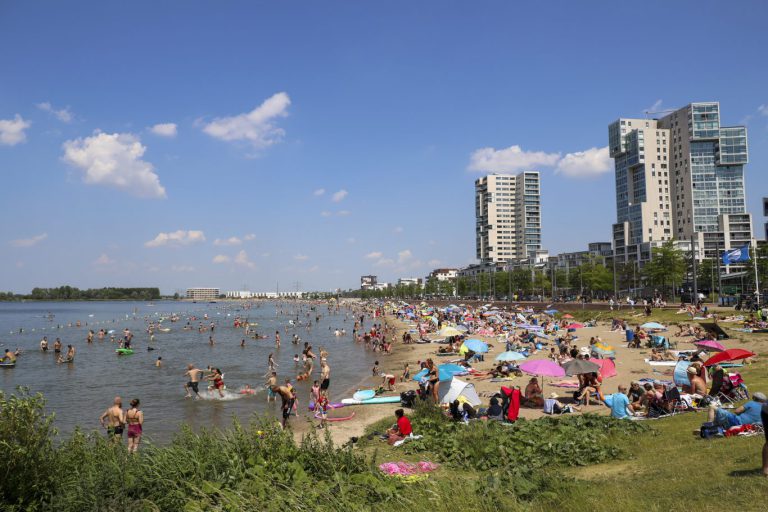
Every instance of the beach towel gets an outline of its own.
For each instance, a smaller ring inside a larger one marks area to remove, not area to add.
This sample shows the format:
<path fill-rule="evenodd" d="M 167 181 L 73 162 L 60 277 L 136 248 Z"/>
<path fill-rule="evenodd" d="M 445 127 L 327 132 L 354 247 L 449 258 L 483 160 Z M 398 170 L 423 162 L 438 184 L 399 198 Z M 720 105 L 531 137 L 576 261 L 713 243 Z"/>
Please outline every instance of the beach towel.
<path fill-rule="evenodd" d="M 505 412 L 505 419 L 511 422 L 513 422 L 517 420 L 519 416 L 520 402 L 521 394 L 519 389 L 514 389 L 505 387 L 501 387 L 501 391 L 504 397 L 504 402 L 503 409 Z"/>
<path fill-rule="evenodd" d="M 578 389 L 580 384 L 576 381 L 561 381 L 557 382 L 547 383 L 549 385 L 555 387 L 565 388 Z"/>
<path fill-rule="evenodd" d="M 677 361 L 652 361 L 649 359 L 645 359 L 646 363 L 652 366 L 669 366 L 673 367 L 677 365 Z"/>
<path fill-rule="evenodd" d="M 385 474 L 399 476 L 407 476 L 432 472 L 438 468 L 438 464 L 427 461 L 422 461 L 415 463 L 402 462 L 387 462 L 379 465 L 379 469 Z"/>

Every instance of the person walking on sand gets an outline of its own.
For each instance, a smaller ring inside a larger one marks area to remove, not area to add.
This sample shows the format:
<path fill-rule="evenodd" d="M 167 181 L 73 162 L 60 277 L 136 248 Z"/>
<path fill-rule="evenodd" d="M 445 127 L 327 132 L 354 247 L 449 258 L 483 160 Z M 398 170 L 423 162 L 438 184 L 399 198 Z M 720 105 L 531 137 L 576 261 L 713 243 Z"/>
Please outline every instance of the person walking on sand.
<path fill-rule="evenodd" d="M 125 415 L 127 426 L 128 449 L 129 453 L 136 453 L 142 436 L 144 416 L 142 411 L 138 409 L 140 401 L 137 397 L 130 402 L 130 408 Z"/>
<path fill-rule="evenodd" d="M 199 391 L 199 379 L 201 374 L 203 374 L 203 370 L 198 369 L 191 363 L 187 365 L 187 370 L 184 375 L 188 377 L 188 382 L 184 386 L 185 391 L 186 393 L 185 398 L 192 398 L 192 392 L 194 392 L 196 400 L 200 398 Z"/>
<path fill-rule="evenodd" d="M 121 397 L 116 396 L 111 407 L 110 407 L 100 416 L 99 420 L 102 427 L 106 429 L 108 437 L 115 442 L 120 442 L 122 438 L 122 435 L 125 422 L 125 415 L 122 409 L 122 402 Z"/>

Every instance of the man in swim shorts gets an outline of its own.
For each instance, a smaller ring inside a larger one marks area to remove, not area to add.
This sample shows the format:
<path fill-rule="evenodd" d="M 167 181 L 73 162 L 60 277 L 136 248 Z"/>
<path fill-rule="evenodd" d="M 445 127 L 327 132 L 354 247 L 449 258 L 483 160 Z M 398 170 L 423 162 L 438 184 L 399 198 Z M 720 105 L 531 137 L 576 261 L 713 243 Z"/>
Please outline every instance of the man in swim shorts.
<path fill-rule="evenodd" d="M 115 442 L 120 442 L 122 437 L 123 429 L 125 422 L 125 415 L 122 409 L 122 404 L 121 397 L 117 396 L 114 400 L 113 405 L 102 414 L 99 419 L 102 427 L 106 428 L 108 436 Z"/>
<path fill-rule="evenodd" d="M 281 424 L 283 428 L 285 428 L 287 420 L 291 413 L 294 403 L 294 395 L 291 389 L 287 386 L 275 386 L 277 385 L 271 387 L 272 392 L 281 396 L 282 404 L 281 403 L 282 417 Z"/>
<path fill-rule="evenodd" d="M 192 397 L 191 391 L 195 393 L 195 398 L 198 399 L 200 398 L 199 393 L 199 379 L 203 371 L 194 367 L 194 365 L 190 363 L 187 370 L 184 375 L 188 376 L 189 380 L 184 386 L 186 393 L 185 399 Z"/>
<path fill-rule="evenodd" d="M 274 370 L 270 375 L 265 384 L 267 391 L 267 402 L 276 401 L 276 395 L 274 391 L 273 392 L 273 387 L 277 385 L 277 374 Z"/>
<path fill-rule="evenodd" d="M 330 371 L 330 367 L 325 359 L 321 364 L 321 379 L 320 390 L 327 392 L 329 387 Z"/>

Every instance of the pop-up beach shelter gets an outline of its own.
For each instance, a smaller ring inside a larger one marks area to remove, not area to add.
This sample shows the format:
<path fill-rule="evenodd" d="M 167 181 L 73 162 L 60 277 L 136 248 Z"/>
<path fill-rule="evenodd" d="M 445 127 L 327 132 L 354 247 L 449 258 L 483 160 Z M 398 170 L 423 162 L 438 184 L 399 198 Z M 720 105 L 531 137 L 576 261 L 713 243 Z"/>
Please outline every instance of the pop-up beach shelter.
<path fill-rule="evenodd" d="M 454 377 L 450 382 L 450 384 L 444 382 L 440 384 L 439 392 L 439 396 L 441 403 L 451 403 L 462 397 L 465 399 L 474 407 L 481 405 L 482 403 L 475 389 L 473 384 L 466 382 Z"/>

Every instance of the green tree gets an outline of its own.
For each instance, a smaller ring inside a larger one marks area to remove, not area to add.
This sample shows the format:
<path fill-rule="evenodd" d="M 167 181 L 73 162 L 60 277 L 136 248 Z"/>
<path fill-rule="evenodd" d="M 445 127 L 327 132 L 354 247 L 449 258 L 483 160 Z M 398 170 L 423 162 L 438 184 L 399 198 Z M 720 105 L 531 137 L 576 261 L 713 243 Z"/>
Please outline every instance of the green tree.
<path fill-rule="evenodd" d="M 653 248 L 651 259 L 643 268 L 643 275 L 651 285 L 659 287 L 663 290 L 667 290 L 671 292 L 672 302 L 675 302 L 675 288 L 681 284 L 685 275 L 687 267 L 683 251 L 675 248 L 672 240 L 665 242 L 662 246 Z"/>

